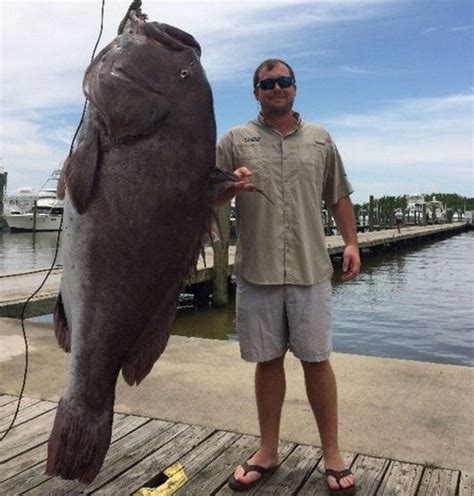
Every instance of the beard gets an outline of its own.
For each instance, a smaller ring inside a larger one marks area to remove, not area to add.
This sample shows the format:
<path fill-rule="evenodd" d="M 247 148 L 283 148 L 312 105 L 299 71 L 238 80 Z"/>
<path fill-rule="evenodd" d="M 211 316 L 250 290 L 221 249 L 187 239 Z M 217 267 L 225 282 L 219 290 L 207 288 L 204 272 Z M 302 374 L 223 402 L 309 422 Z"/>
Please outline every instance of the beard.
<path fill-rule="evenodd" d="M 292 110 L 294 102 L 294 97 L 292 98 L 287 98 L 282 102 L 278 102 L 270 100 L 271 101 L 266 101 L 260 102 L 262 111 L 265 115 L 272 116 L 279 116 L 284 115 L 288 113 Z"/>

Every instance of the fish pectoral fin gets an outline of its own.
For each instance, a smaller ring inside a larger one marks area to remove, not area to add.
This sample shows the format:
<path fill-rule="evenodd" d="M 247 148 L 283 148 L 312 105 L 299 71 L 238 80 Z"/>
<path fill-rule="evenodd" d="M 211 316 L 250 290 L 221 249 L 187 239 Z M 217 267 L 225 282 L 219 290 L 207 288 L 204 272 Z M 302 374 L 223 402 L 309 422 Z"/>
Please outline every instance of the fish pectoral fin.
<path fill-rule="evenodd" d="M 99 166 L 100 142 L 99 129 L 93 128 L 84 138 L 66 161 L 64 165 L 64 173 L 66 190 L 70 197 L 73 205 L 79 214 L 82 214 L 86 209 L 91 198 L 95 181 Z"/>
<path fill-rule="evenodd" d="M 138 385 L 148 374 L 151 370 L 155 362 L 161 355 L 165 349 L 170 335 L 171 328 L 175 320 L 176 306 L 179 294 L 179 284 L 174 288 L 170 288 L 169 294 L 173 295 L 169 302 L 159 306 L 155 314 L 150 320 L 147 325 L 127 352 L 122 362 L 122 376 L 129 386 Z"/>

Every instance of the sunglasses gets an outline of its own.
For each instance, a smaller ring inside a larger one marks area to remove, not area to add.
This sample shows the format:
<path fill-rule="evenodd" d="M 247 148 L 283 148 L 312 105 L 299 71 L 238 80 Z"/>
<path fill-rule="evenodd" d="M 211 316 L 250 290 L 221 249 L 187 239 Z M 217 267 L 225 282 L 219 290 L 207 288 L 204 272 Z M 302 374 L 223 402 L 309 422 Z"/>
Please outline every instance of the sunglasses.
<path fill-rule="evenodd" d="M 278 86 L 283 89 L 291 87 L 295 82 L 293 77 L 289 76 L 284 76 L 273 79 L 271 78 L 261 80 L 255 87 L 264 90 L 273 90 L 278 82 Z"/>

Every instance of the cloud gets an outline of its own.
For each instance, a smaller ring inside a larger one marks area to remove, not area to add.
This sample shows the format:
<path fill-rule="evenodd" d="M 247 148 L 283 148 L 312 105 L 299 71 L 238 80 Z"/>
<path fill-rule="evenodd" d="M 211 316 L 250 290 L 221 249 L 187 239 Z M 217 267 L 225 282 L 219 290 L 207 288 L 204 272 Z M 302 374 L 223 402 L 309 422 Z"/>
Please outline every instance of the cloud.
<path fill-rule="evenodd" d="M 369 76 L 381 76 L 399 74 L 403 71 L 398 70 L 398 71 L 393 70 L 377 69 L 378 70 L 369 69 L 357 66 L 342 65 L 338 67 L 340 71 L 350 74 L 354 75 Z M 407 73 L 409 71 L 404 70 L 403 73 Z"/>
<path fill-rule="evenodd" d="M 93 45 L 98 35 L 101 0 L 2 0 L 1 35 L 1 86 L 2 124 L 0 128 L 1 163 L 9 172 L 9 190 L 22 186 L 22 177 L 28 176 L 31 185 L 40 185 L 51 171 L 66 155 L 83 104 L 82 85 L 83 73 L 89 62 Z M 194 35 L 202 45 L 203 51 L 202 61 L 211 82 L 226 81 L 238 74 L 249 74 L 257 63 L 266 57 L 282 50 L 297 57 L 316 57 L 325 51 L 306 45 L 301 33 L 309 32 L 323 41 L 327 29 L 337 24 L 364 21 L 380 16 L 392 3 L 375 0 L 356 2 L 329 0 L 322 2 L 278 0 L 270 4 L 266 1 L 156 1 L 148 0 L 143 7 L 150 19 L 176 25 Z M 115 37 L 117 28 L 131 0 L 106 0 L 104 30 L 99 49 Z"/>
<path fill-rule="evenodd" d="M 453 32 L 466 31 L 471 29 L 471 25 L 467 25 L 463 26 L 459 26 L 450 28 L 451 31 Z"/>
<path fill-rule="evenodd" d="M 439 27 L 433 26 L 428 28 L 427 28 L 421 31 L 422 36 L 423 35 L 427 35 L 436 31 L 439 30 Z"/>
<path fill-rule="evenodd" d="M 365 113 L 340 115 L 326 119 L 325 123 L 333 134 L 347 166 L 355 178 L 360 178 L 362 184 L 371 184 L 372 191 L 365 194 L 401 194 L 411 192 L 415 189 L 427 192 L 434 190 L 443 191 L 456 191 L 469 196 L 473 196 L 472 169 L 472 134 L 473 130 L 472 117 L 474 98 L 473 93 L 461 93 L 437 97 L 408 99 L 385 103 L 382 107 Z M 389 178 L 384 187 L 380 177 Z M 416 188 L 404 189 L 410 184 L 418 186 Z"/>

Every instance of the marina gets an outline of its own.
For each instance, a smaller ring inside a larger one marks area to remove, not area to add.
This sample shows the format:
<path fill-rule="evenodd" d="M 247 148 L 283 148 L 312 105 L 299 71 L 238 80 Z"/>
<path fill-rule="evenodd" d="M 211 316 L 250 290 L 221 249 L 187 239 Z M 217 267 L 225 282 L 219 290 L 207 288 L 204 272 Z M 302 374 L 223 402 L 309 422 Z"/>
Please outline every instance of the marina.
<path fill-rule="evenodd" d="M 462 232 L 470 228 L 466 223 L 456 223 L 406 227 L 399 233 L 394 229 L 362 233 L 359 234 L 359 242 L 362 252 L 367 251 L 396 249 L 407 244 L 424 242 L 429 240 Z M 47 267 L 31 271 L 25 270 L 8 271 L 0 275 L 2 286 L 0 290 L 0 316 L 15 318 L 19 317 L 26 301 L 42 283 L 48 271 Z M 207 282 L 212 282 L 214 291 L 224 296 L 224 303 L 228 301 L 227 291 L 228 277 L 233 271 L 235 252 L 235 246 L 230 246 L 224 254 L 220 253 L 217 258 L 222 263 L 214 265 L 214 252 L 210 246 L 205 249 L 205 262 L 201 257 L 196 271 L 189 281 L 189 285 Z M 58 290 L 61 272 L 61 268 L 55 268 L 42 288 L 31 300 L 24 316 L 30 317 L 47 314 L 53 311 Z M 326 244 L 329 255 L 333 257 L 341 256 L 344 248 L 344 243 L 341 236 L 326 236 Z M 218 273 L 224 274 L 224 277 L 217 278 Z"/>
<path fill-rule="evenodd" d="M 173 335 L 165 353 L 140 388 L 129 388 L 120 378 L 117 391 L 112 444 L 103 467 L 96 480 L 89 487 L 44 475 L 47 442 L 57 403 L 64 383 L 69 356 L 57 347 L 51 322 L 37 323 L 31 320 L 26 324 L 30 352 L 28 381 L 17 424 L 3 441 L 0 459 L 0 494 L 61 494 L 148 495 L 141 488 L 153 488 L 160 494 L 206 495 L 232 493 L 227 486 L 227 479 L 237 464 L 250 455 L 258 447 L 258 428 L 253 404 L 252 367 L 240 359 L 236 340 L 221 341 Z M 349 335 L 357 325 L 360 315 L 348 315 L 347 323 L 336 315 L 335 347 L 352 354 L 334 353 L 332 362 L 338 377 L 342 425 L 341 442 L 347 462 L 355 473 L 361 495 L 443 495 L 464 496 L 473 494 L 472 439 L 465 434 L 472 430 L 473 404 L 465 401 L 465 395 L 472 385 L 474 368 L 413 361 L 423 355 L 414 355 L 410 361 L 383 357 L 383 350 L 375 349 L 376 356 L 359 356 L 370 353 L 371 342 L 387 342 L 392 349 L 404 334 L 397 326 L 414 327 L 415 334 L 422 334 L 424 322 L 409 307 L 406 323 L 388 320 L 369 306 L 376 327 L 388 327 L 386 336 L 369 328 L 367 336 L 356 334 L 359 348 L 351 349 Z M 257 486 L 250 494 L 327 495 L 322 470 L 321 454 L 310 410 L 305 404 L 305 393 L 299 365 L 294 357 L 288 355 L 286 368 L 289 390 L 283 420 L 279 470 L 266 482 Z M 374 259 L 381 257 L 391 283 L 382 290 L 371 282 L 381 306 L 392 305 L 383 294 L 399 287 L 400 281 L 396 273 L 397 256 L 391 263 L 385 253 L 421 253 L 416 265 L 437 267 L 428 280 L 433 285 L 437 274 L 450 295 L 449 273 L 444 280 L 444 265 L 438 265 L 436 252 L 444 253 L 452 240 L 466 247 L 460 253 L 470 253 L 471 232 L 462 233 L 467 227 L 457 223 L 401 229 L 404 239 L 398 239 L 396 230 L 359 234 L 364 250 L 371 250 Z M 0 338 L 4 352 L 0 359 L 0 431 L 4 432 L 12 418 L 24 365 L 24 346 L 18 319 L 0 319 Z M 13 298 L 18 288 L 33 290 L 44 277 L 46 271 L 36 269 L 20 276 L 16 270 L 2 274 L 2 286 Z M 54 303 L 61 270 L 58 266 L 43 289 L 50 305 Z M 357 285 L 335 285 L 335 299 L 343 288 L 350 292 L 344 297 L 363 303 L 359 296 L 351 296 Z M 337 236 L 329 236 L 326 243 L 334 258 L 339 257 Z M 438 306 L 438 314 L 449 311 L 451 323 L 457 315 L 449 299 L 445 298 L 446 307 Z M 212 277 L 212 252 L 209 248 L 206 267 L 198 267 Z M 468 291 L 466 300 L 458 308 L 467 316 L 471 310 Z M 200 311 L 184 313 L 183 319 L 197 317 Z M 224 327 L 214 312 L 211 320 L 219 327 Z M 231 273 L 234 252 L 231 246 L 229 269 Z M 371 280 L 373 268 L 369 263 L 367 281 Z M 336 305 L 345 315 L 344 300 Z M 384 281 L 383 273 L 377 273 L 377 280 Z M 442 350 L 449 349 L 449 344 L 441 342 Z M 435 334 L 430 331 L 429 340 L 434 342 Z M 464 342 L 470 356 L 469 340 Z M 423 294 L 422 282 L 418 294 Z"/>

